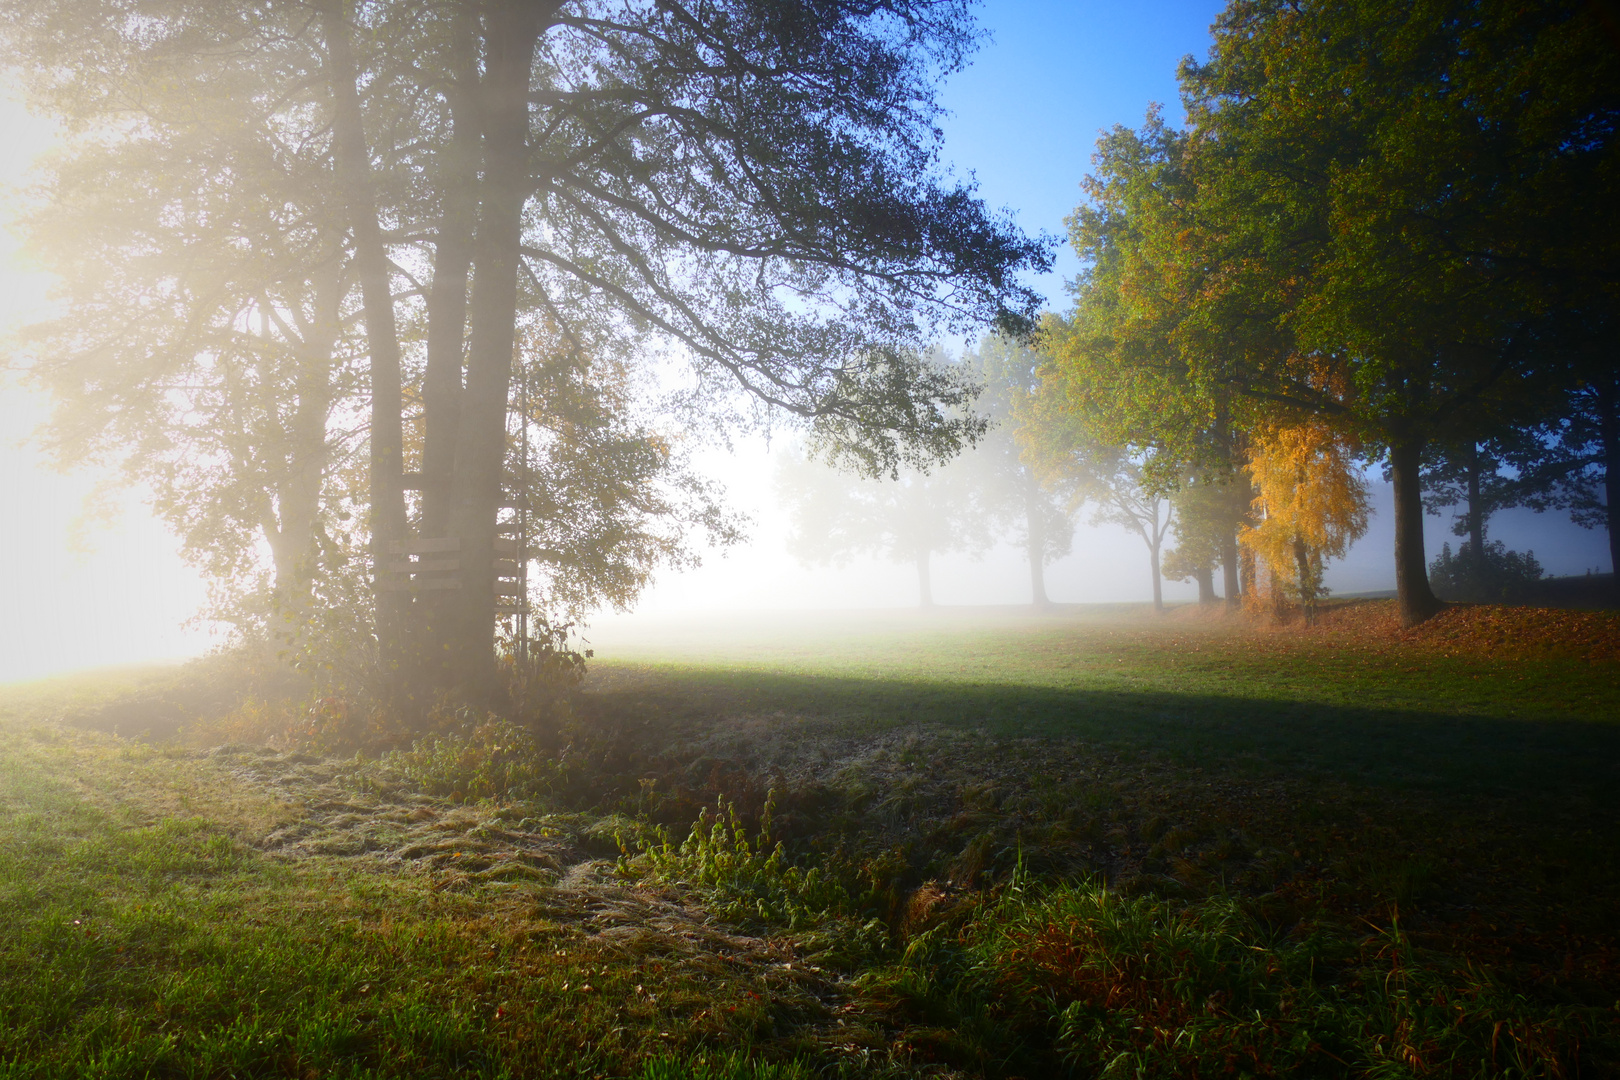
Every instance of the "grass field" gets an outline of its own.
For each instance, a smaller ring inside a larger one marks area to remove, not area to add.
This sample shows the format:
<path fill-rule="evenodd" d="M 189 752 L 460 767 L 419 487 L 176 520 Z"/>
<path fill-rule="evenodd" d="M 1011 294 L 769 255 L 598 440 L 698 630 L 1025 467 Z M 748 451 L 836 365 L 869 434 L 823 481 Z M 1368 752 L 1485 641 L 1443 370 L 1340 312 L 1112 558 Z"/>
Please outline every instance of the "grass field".
<path fill-rule="evenodd" d="M 277 1076 L 1610 1076 L 1620 1071 L 1620 666 L 1615 616 L 1463 608 L 1403 635 L 1382 604 L 1338 608 L 1314 628 L 1267 629 L 1186 609 L 1160 618 L 1132 608 L 750 617 L 604 626 L 587 685 L 539 735 L 481 719 L 390 753 L 331 757 L 289 743 L 270 703 L 235 701 L 160 739 L 126 738 L 152 700 L 195 676 L 134 671 L 5 689 L 0 718 L 0 1077 Z"/>

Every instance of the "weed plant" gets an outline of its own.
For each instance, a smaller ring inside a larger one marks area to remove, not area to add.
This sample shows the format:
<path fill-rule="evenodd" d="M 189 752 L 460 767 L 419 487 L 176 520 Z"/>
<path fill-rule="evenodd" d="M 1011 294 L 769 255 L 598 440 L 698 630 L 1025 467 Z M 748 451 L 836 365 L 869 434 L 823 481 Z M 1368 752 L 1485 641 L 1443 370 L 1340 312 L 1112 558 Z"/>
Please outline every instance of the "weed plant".
<path fill-rule="evenodd" d="M 407 749 L 385 753 L 382 762 L 428 794 L 447 797 L 455 800 L 534 798 L 544 796 L 559 786 L 566 766 L 537 741 L 531 732 L 503 718 L 463 708 L 448 729 L 416 740 Z"/>
<path fill-rule="evenodd" d="M 770 829 L 777 796 L 774 789 L 767 798 L 758 829 L 751 838 L 735 804 L 718 797 L 714 811 L 704 807 L 685 839 L 676 845 L 665 826 L 642 824 L 633 836 L 619 835 L 621 854 L 617 869 L 622 878 L 642 877 L 690 888 L 702 895 L 710 909 L 731 922 L 793 931 L 819 931 L 814 942 L 819 959 L 834 959 L 836 954 L 869 958 L 882 954 L 888 943 L 888 929 L 880 914 L 878 878 L 835 854 L 822 856 L 818 865 L 803 866 L 789 860 L 784 843 L 772 840 Z"/>

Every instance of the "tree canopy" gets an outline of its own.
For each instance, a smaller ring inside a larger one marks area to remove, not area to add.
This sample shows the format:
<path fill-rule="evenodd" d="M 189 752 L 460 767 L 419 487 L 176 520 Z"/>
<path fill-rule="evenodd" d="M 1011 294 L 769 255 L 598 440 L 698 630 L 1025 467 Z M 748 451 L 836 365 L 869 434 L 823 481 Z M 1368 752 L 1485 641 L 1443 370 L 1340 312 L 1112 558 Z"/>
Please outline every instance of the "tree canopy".
<path fill-rule="evenodd" d="M 547 471 L 513 459 L 514 356 L 535 339 L 593 373 L 617 366 L 647 408 L 707 429 L 783 417 L 872 474 L 943 459 L 977 430 L 965 381 L 912 359 L 936 334 L 993 325 L 1017 335 L 1031 327 L 1037 300 L 1017 275 L 1049 265 L 1048 243 L 1027 239 L 941 167 L 935 95 L 941 79 L 964 64 L 977 39 L 965 2 L 726 0 L 699 3 L 489 2 L 55 0 L 0 5 L 9 42 L 29 60 L 34 99 L 79 133 L 60 163 L 34 238 L 50 263 L 68 270 L 64 321 L 40 335 L 35 368 L 65 402 L 56 430 L 63 445 L 125 445 L 134 428 L 204 472 L 171 471 L 169 515 L 251 547 L 251 534 L 289 535 L 293 564 L 314 569 L 325 522 L 347 520 L 347 568 L 360 544 L 409 586 L 378 591 L 375 633 L 385 667 L 443 686 L 488 684 L 495 621 L 496 539 L 503 502 L 553 514 L 569 497 L 515 489 Z M 219 415 L 224 447 L 172 388 L 249 381 L 264 422 Z M 591 453 L 600 481 L 641 489 L 659 474 Z M 275 491 L 277 469 L 288 478 L 272 509 L 209 497 L 225 487 Z M 570 550 L 554 520 L 524 539 L 524 559 Z M 644 497 L 671 521 L 718 522 L 705 504 Z M 455 554 L 419 571 L 424 542 Z M 566 603 L 566 587 L 534 601 Z"/>

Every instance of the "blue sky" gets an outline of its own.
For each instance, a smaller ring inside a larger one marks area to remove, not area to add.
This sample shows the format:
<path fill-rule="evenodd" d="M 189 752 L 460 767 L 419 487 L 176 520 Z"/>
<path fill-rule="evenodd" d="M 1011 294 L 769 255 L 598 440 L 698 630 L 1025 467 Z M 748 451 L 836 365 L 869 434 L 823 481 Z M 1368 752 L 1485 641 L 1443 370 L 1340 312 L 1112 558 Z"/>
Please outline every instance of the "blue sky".
<path fill-rule="evenodd" d="M 1106 3 L 1093 0 L 990 0 L 979 8 L 980 23 L 991 35 L 968 69 L 953 76 L 941 98 L 952 115 L 944 122 L 946 159 L 959 175 L 973 174 L 988 205 L 1012 210 L 1025 231 L 1064 234 L 1063 220 L 1080 201 L 1079 181 L 1088 171 L 1098 133 L 1119 124 L 1139 127 L 1151 102 L 1159 102 L 1172 122 L 1183 120 L 1174 72 L 1185 55 L 1205 58 L 1210 41 L 1209 27 L 1224 4 L 1214 2 Z M 1055 272 L 1037 284 L 1058 309 L 1068 304 L 1062 282 L 1076 273 L 1079 262 L 1064 242 Z"/>

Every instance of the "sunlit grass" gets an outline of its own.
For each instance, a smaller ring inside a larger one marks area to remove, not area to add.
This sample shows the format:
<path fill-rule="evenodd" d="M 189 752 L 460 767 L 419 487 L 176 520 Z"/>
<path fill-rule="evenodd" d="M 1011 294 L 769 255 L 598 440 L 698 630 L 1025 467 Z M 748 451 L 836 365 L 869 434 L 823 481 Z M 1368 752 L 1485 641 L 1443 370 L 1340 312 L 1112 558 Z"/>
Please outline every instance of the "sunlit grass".
<path fill-rule="evenodd" d="M 551 918 L 530 892 L 497 886 L 444 891 L 432 878 L 344 859 L 277 860 L 254 849 L 264 810 L 248 792 L 239 813 L 227 818 L 153 816 L 166 788 L 220 783 L 206 763 L 47 727 L 0 726 L 0 1015 L 0 1077 L 92 1077 L 270 1075 L 368 1077 L 625 1075 L 641 1060 L 713 1035 L 770 1027 L 773 1005 L 767 996 L 604 942 Z M 692 1022 L 725 1011 L 725 1022 Z"/>

